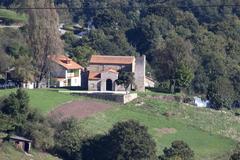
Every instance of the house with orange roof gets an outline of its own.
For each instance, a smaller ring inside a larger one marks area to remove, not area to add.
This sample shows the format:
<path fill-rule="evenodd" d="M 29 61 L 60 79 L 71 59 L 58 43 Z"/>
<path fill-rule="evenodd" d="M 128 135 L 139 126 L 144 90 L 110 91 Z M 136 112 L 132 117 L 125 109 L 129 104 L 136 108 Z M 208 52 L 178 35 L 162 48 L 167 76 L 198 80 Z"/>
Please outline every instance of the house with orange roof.
<path fill-rule="evenodd" d="M 92 55 L 87 70 L 78 64 L 68 57 L 64 55 L 53 55 L 49 57 L 54 64 L 52 68 L 51 75 L 51 86 L 58 87 L 77 87 L 91 91 L 125 91 L 124 87 L 116 84 L 118 77 L 120 71 L 133 72 L 135 77 L 135 81 L 133 85 L 128 89 L 134 89 L 138 91 L 145 91 L 146 80 L 145 71 L 146 60 L 145 56 L 138 57 L 130 56 L 118 56 L 96 55 Z"/>
<path fill-rule="evenodd" d="M 68 57 L 64 55 L 51 55 L 53 56 L 49 56 L 49 58 L 53 63 L 52 62 L 51 81 L 51 86 L 58 87 L 81 87 L 82 81 L 81 75 L 84 70 L 84 68 L 80 65 Z"/>

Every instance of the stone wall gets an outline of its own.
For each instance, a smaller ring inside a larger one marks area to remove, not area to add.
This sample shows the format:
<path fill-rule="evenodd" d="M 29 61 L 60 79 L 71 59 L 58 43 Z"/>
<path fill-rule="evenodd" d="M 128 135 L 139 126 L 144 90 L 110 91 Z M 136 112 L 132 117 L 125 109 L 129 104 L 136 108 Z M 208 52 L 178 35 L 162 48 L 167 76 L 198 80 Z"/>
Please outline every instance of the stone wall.
<path fill-rule="evenodd" d="M 130 102 L 137 98 L 138 97 L 137 93 L 133 93 L 125 95 L 126 94 L 121 94 L 105 93 L 71 93 L 74 95 L 85 96 L 93 98 L 106 100 L 116 102 L 125 104 Z"/>
<path fill-rule="evenodd" d="M 118 64 L 120 65 L 103 64 L 89 64 L 88 69 L 89 71 L 100 72 L 110 69 L 113 69 L 117 71 L 122 70 L 127 71 L 129 71 L 127 72 L 132 71 L 132 65 L 124 65 Z"/>
<path fill-rule="evenodd" d="M 99 80 L 89 80 L 88 83 L 88 90 L 91 91 L 100 91 L 101 85 L 101 81 Z"/>

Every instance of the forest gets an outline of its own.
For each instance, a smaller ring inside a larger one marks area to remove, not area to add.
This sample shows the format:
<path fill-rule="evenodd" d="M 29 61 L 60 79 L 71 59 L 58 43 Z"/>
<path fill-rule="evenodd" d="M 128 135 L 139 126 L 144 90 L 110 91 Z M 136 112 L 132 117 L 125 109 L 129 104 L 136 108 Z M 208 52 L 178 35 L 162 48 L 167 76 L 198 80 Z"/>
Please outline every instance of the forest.
<path fill-rule="evenodd" d="M 176 0 L 85 0 L 54 0 L 55 6 L 46 2 L 42 4 L 31 4 L 36 7 L 49 5 L 51 7 L 56 7 L 59 18 L 59 23 L 70 24 L 78 24 L 85 27 L 92 27 L 82 38 L 78 38 L 71 32 L 61 36 L 65 52 L 80 63 L 86 65 L 91 54 L 122 55 L 146 55 L 148 63 L 147 68 L 147 75 L 152 77 L 158 82 L 157 86 L 158 90 L 171 93 L 182 92 L 191 95 L 199 95 L 211 101 L 211 107 L 217 109 L 226 108 L 239 107 L 240 89 L 240 19 L 240 2 L 236 0 Z M 1 40 L 0 43 L 0 57 L 3 61 L 0 65 L 0 72 L 2 73 L 12 65 L 27 69 L 33 72 L 25 72 L 21 69 L 17 70 L 16 76 L 22 80 L 28 77 L 29 79 L 33 78 L 32 73 L 36 74 L 39 81 L 43 78 L 47 70 L 46 66 L 38 63 L 32 58 L 36 56 L 35 51 L 40 49 L 33 45 L 34 39 L 38 39 L 37 34 L 29 39 L 30 34 L 47 32 L 51 36 L 45 37 L 46 44 L 57 39 L 53 28 L 43 25 L 49 25 L 39 18 L 38 21 L 31 23 L 18 30 L 9 30 L 0 29 Z M 7 8 L 16 8 L 27 7 L 26 3 L 20 2 L 16 0 L 1 0 L 0 5 Z M 52 48 L 47 48 L 48 52 L 55 51 L 61 52 L 60 45 L 56 45 L 58 41 L 55 41 Z M 28 26 L 40 25 L 46 30 L 30 30 Z M 32 13 L 25 10 L 17 9 L 16 12 L 24 12 L 34 15 L 41 14 L 41 10 Z M 44 18 L 54 14 L 52 10 L 48 12 L 44 12 Z M 41 43 L 40 39 L 36 44 Z M 58 19 L 54 23 L 58 23 Z"/>

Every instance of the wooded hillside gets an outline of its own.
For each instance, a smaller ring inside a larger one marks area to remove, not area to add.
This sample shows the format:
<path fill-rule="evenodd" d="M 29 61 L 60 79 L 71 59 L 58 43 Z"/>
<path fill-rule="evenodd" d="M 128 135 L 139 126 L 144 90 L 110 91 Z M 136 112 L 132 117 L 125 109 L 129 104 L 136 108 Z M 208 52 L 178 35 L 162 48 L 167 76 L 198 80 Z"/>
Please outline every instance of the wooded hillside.
<path fill-rule="evenodd" d="M 81 38 L 77 38 L 73 33 L 67 33 L 61 37 L 66 41 L 65 50 L 79 62 L 85 63 L 90 54 L 94 53 L 114 55 L 138 55 L 145 54 L 149 63 L 148 70 L 148 75 L 151 75 L 158 80 L 160 90 L 165 90 L 172 92 L 183 91 L 190 94 L 195 94 L 206 95 L 211 100 L 213 108 L 231 107 L 234 101 L 238 100 L 240 96 L 240 29 L 240 22 L 239 18 L 240 14 L 240 2 L 235 0 L 213 0 L 215 1 L 202 0 L 133 0 L 55 0 L 55 6 L 61 8 L 58 11 L 61 22 L 66 24 L 77 23 L 84 27 L 90 27 L 90 31 Z M 5 57 L 12 57 L 12 52 L 7 52 L 9 47 L 4 45 L 0 48 L 6 54 Z M 7 6 L 15 5 L 8 3 L 3 1 L 1 4 Z"/>

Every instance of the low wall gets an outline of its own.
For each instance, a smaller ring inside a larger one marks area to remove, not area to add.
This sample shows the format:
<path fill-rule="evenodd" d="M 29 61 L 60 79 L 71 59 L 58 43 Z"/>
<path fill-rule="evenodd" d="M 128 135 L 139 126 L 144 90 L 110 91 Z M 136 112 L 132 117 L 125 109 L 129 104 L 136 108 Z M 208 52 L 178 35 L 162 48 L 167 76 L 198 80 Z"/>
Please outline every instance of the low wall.
<path fill-rule="evenodd" d="M 137 93 L 132 93 L 125 95 L 127 94 L 121 94 L 105 93 L 74 93 L 74 92 L 70 94 L 74 95 L 85 96 L 93 98 L 106 100 L 111 101 L 112 101 L 125 104 L 132 101 L 138 97 Z"/>

